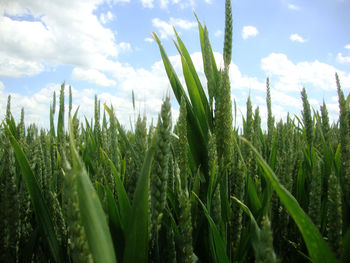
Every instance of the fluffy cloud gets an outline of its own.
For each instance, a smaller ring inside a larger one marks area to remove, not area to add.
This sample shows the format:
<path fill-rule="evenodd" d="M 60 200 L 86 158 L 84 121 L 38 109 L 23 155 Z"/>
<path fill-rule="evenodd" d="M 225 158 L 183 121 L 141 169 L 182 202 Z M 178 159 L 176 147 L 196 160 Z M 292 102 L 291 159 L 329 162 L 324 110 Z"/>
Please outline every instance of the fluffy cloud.
<path fill-rule="evenodd" d="M 44 70 L 44 68 L 43 64 L 38 62 L 25 60 L 20 58 L 14 57 L 12 57 L 2 52 L 0 52 L 0 77 L 7 77 L 18 78 L 24 76 L 32 76 L 38 74 Z"/>
<path fill-rule="evenodd" d="M 336 90 L 334 79 L 334 75 L 337 71 L 340 78 L 347 88 L 350 86 L 350 74 L 342 71 L 328 64 L 317 61 L 309 62 L 307 61 L 296 63 L 291 62 L 285 54 L 273 53 L 261 60 L 261 67 L 265 72 L 268 75 L 276 79 L 275 88 L 282 91 L 299 91 L 301 86 L 305 85 L 307 86 L 311 85 L 325 91 Z"/>
<path fill-rule="evenodd" d="M 148 37 L 144 39 L 145 42 L 149 42 L 150 43 L 154 42 L 154 39 L 149 37 Z"/>
<path fill-rule="evenodd" d="M 344 47 L 344 48 L 349 49 L 350 49 L 350 44 L 349 44 Z"/>
<path fill-rule="evenodd" d="M 170 36 L 174 35 L 173 25 L 175 28 L 180 28 L 186 30 L 188 30 L 197 26 L 197 22 L 190 21 L 183 19 L 177 18 L 173 18 L 171 17 L 169 21 L 170 22 L 167 22 L 158 18 L 156 18 L 152 19 L 152 22 L 153 26 L 157 28 L 162 39 L 166 39 Z"/>
<path fill-rule="evenodd" d="M 161 0 L 157 1 L 159 3 L 159 7 L 163 9 L 168 9 L 169 7 L 169 5 L 177 6 L 181 8 L 182 9 L 190 7 L 194 7 L 195 3 L 195 1 L 193 0 Z M 143 7 L 148 8 L 154 8 L 154 0 L 141 0 Z M 213 1 L 211 0 L 206 0 L 204 1 L 209 4 Z"/>
<path fill-rule="evenodd" d="M 100 21 L 103 23 L 101 24 L 105 24 L 113 20 L 114 19 L 114 15 L 109 11 L 106 13 L 102 13 L 100 16 Z"/>
<path fill-rule="evenodd" d="M 249 38 L 250 37 L 255 37 L 258 33 L 258 31 L 256 27 L 252 26 L 244 26 L 242 30 L 242 38 L 245 39 Z"/>
<path fill-rule="evenodd" d="M 96 70 L 92 69 L 86 69 L 78 68 L 74 68 L 73 72 L 72 73 L 72 78 L 75 80 L 83 80 L 102 86 L 116 86 L 116 81 L 108 79 L 104 74 Z"/>
<path fill-rule="evenodd" d="M 231 64 L 230 69 L 230 77 L 232 86 L 235 90 L 238 89 L 244 90 L 265 91 L 265 84 L 261 82 L 256 78 L 254 77 L 244 76 L 239 69 L 237 65 L 233 64 Z"/>
<path fill-rule="evenodd" d="M 170 36 L 174 35 L 174 33 L 172 25 L 167 22 L 162 20 L 158 18 L 153 18 L 152 21 L 153 26 L 157 28 L 159 32 L 161 38 L 164 39 L 168 38 L 168 36 Z"/>
<path fill-rule="evenodd" d="M 343 64 L 346 63 L 350 63 L 350 56 L 343 56 L 343 55 L 342 53 L 338 53 L 337 56 L 336 60 L 338 60 L 336 61 Z"/>
<path fill-rule="evenodd" d="M 184 19 L 176 18 L 170 18 L 170 24 L 175 25 L 173 26 L 181 28 L 187 30 L 188 30 L 197 26 L 197 22 L 193 21 L 189 21 Z"/>
<path fill-rule="evenodd" d="M 49 84 L 44 88 L 30 96 L 26 96 L 16 93 L 7 93 L 0 81 L 0 111 L 1 119 L 5 116 L 7 100 L 8 95 L 11 95 L 11 112 L 17 121 L 19 121 L 21 109 L 23 106 L 25 113 L 25 119 L 26 125 L 33 123 L 37 124 L 40 127 L 48 128 L 49 124 L 49 108 L 52 103 L 52 96 L 54 91 L 56 92 L 56 96 L 59 95 L 60 88 L 60 84 Z M 73 104 L 72 107 L 73 113 L 79 106 L 79 117 L 82 121 L 85 116 L 89 121 L 94 115 L 94 95 L 97 94 L 101 104 L 113 105 L 116 111 L 116 114 L 121 123 L 127 127 L 129 127 L 129 117 L 133 115 L 133 110 L 131 97 L 126 97 L 116 96 L 106 92 L 98 94 L 97 90 L 88 89 L 78 90 L 72 87 Z M 149 102 L 155 104 L 150 106 L 148 103 L 140 108 L 141 115 L 144 109 L 148 108 L 146 112 L 149 120 L 156 119 L 162 100 L 157 98 Z M 67 92 L 68 85 L 66 85 L 66 94 Z M 57 105 L 56 112 L 58 112 L 58 105 Z"/>
<path fill-rule="evenodd" d="M 85 89 L 79 90 L 73 87 L 73 111 L 80 105 L 79 113 L 81 117 L 85 115 L 89 120 L 93 115 L 94 102 L 93 95 L 97 94 L 101 102 L 114 105 L 119 119 L 125 126 L 129 128 L 129 118 L 135 116 L 132 105 L 131 96 L 131 90 L 135 91 L 136 113 L 146 114 L 150 122 L 152 118 L 156 122 L 162 100 L 167 94 L 171 94 L 171 99 L 173 107 L 173 120 L 178 117 L 178 106 L 172 93 L 171 87 L 167 78 L 162 61 L 155 62 L 149 70 L 143 69 L 137 69 L 114 61 L 104 64 L 104 71 L 93 70 L 75 66 L 72 78 L 77 78 L 92 82 L 101 82 L 97 85 L 113 86 L 117 82 L 118 89 L 111 92 L 102 92 L 98 90 Z M 293 63 L 286 55 L 273 53 L 261 60 L 261 66 L 266 75 L 270 76 L 273 113 L 277 120 L 281 118 L 285 119 L 288 113 L 300 115 L 301 106 L 300 89 L 305 83 L 311 103 L 315 110 L 319 108 L 320 97 L 315 96 L 322 92 L 330 91 L 333 97 L 337 93 L 333 74 L 337 71 L 340 76 L 343 89 L 348 90 L 350 86 L 350 75 L 343 72 L 327 64 L 316 61 Z M 254 108 L 259 106 L 263 123 L 266 123 L 265 86 L 265 81 L 252 77 L 241 72 L 237 65 L 231 63 L 230 70 L 231 88 L 232 92 L 231 96 L 237 103 L 238 110 L 237 115 L 237 124 L 241 126 L 241 116 L 246 110 L 245 105 L 247 97 L 251 95 Z M 27 122 L 34 122 L 44 127 L 48 126 L 48 111 L 53 91 L 59 94 L 59 84 L 50 84 L 41 90 L 29 96 L 12 93 L 13 103 L 13 112 L 18 120 L 21 106 L 25 108 Z M 203 86 L 206 91 L 206 79 L 204 73 L 201 52 L 194 52 L 191 56 Z M 185 88 L 185 82 L 183 77 L 180 56 L 176 55 L 169 58 L 183 85 Z M 6 109 L 6 98 L 9 93 L 0 81 L 0 116 L 4 116 Z M 338 115 L 337 100 L 329 96 L 331 104 L 327 104 L 331 120 L 336 120 Z M 223 67 L 222 53 L 214 53 L 218 67 Z"/>
<path fill-rule="evenodd" d="M 82 67 L 91 67 L 97 64 L 107 63 L 111 59 L 116 59 L 119 52 L 123 51 L 123 46 L 118 45 L 112 31 L 106 28 L 101 24 L 113 18 L 113 14 L 107 13 L 100 17 L 101 23 L 98 19 L 93 13 L 97 6 L 104 2 L 101 0 L 78 0 L 73 2 L 68 0 L 43 2 L 38 0 L 29 1 L 21 0 L 16 1 L 7 1 L 0 8 L 0 43 L 2 50 L 6 55 L 0 55 L 0 75 L 15 76 L 36 75 L 45 69 L 44 65 L 54 65 L 67 64 Z M 5 66 L 8 64 L 8 60 L 14 60 L 11 70 L 6 70 Z"/>
<path fill-rule="evenodd" d="M 124 52 L 128 52 L 132 51 L 132 48 L 130 43 L 125 42 L 121 42 L 117 45 L 119 50 Z"/>
<path fill-rule="evenodd" d="M 304 38 L 297 34 L 291 34 L 290 36 L 290 40 L 296 42 L 303 43 L 307 41 L 304 39 Z"/>

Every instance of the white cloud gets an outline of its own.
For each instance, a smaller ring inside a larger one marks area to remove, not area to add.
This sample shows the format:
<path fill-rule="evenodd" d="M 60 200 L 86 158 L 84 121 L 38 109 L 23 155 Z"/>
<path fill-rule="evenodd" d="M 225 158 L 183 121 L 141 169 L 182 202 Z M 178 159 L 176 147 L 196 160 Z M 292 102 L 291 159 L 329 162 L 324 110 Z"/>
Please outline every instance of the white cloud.
<path fill-rule="evenodd" d="M 303 43 L 307 41 L 304 39 L 304 38 L 297 34 L 292 34 L 291 33 L 290 38 L 291 41 Z"/>
<path fill-rule="evenodd" d="M 346 87 L 350 87 L 350 74 L 342 71 L 328 64 L 317 61 L 310 62 L 306 61 L 295 63 L 289 60 L 285 54 L 277 53 L 272 53 L 261 60 L 261 67 L 269 77 L 270 76 L 276 79 L 275 88 L 281 91 L 299 91 L 303 85 L 310 86 L 326 91 L 336 90 L 334 74 L 337 72 L 345 88 Z"/>
<path fill-rule="evenodd" d="M 350 49 L 350 44 L 349 44 L 344 47 L 346 49 Z"/>
<path fill-rule="evenodd" d="M 300 7 L 296 5 L 292 4 L 288 4 L 288 9 L 295 10 L 295 11 L 299 11 L 300 9 Z"/>
<path fill-rule="evenodd" d="M 118 2 L 124 3 L 128 3 L 131 1 L 129 0 L 106 0 L 107 3 L 113 2 L 114 3 L 120 3 Z"/>
<path fill-rule="evenodd" d="M 109 10 L 107 13 L 101 13 L 100 16 L 100 20 L 102 24 L 105 24 L 113 20 L 114 20 L 115 17 L 114 16 Z"/>
<path fill-rule="evenodd" d="M 336 61 L 343 64 L 346 63 L 350 63 L 350 56 L 343 56 L 342 53 L 338 53 L 337 56 L 336 60 L 338 60 Z"/>
<path fill-rule="evenodd" d="M 174 35 L 174 33 L 172 25 L 165 21 L 161 20 L 158 18 L 154 18 L 153 20 L 152 18 L 152 23 L 154 27 L 155 27 L 159 30 L 160 36 L 163 39 L 169 38 L 167 37 L 170 36 Z"/>
<path fill-rule="evenodd" d="M 40 127 L 49 128 L 49 108 L 52 103 L 52 96 L 54 91 L 56 91 L 56 96 L 59 95 L 60 84 L 48 84 L 46 87 L 31 95 L 26 96 L 16 93 L 9 93 L 3 87 L 3 85 L 0 81 L 0 117 L 2 120 L 6 113 L 7 97 L 11 94 L 11 112 L 15 118 L 16 121 L 19 121 L 21 109 L 23 106 L 25 114 L 25 121 L 26 125 L 34 123 Z M 84 116 L 89 120 L 94 117 L 94 95 L 98 94 L 98 98 L 101 102 L 101 106 L 105 103 L 109 106 L 112 104 L 116 112 L 117 117 L 122 124 L 129 128 L 129 117 L 133 116 L 133 109 L 131 97 L 131 90 L 129 94 L 123 96 L 112 94 L 108 92 L 98 93 L 97 90 L 87 89 L 78 90 L 72 87 L 73 103 L 72 107 L 73 113 L 79 107 L 79 112 L 78 116 L 82 121 Z M 154 96 L 146 101 L 137 97 L 136 104 L 136 110 L 142 114 L 145 112 L 149 122 L 153 119 L 155 125 L 157 120 L 157 116 L 159 112 L 163 97 L 156 97 Z M 69 84 L 66 84 L 66 88 L 65 93 L 67 94 Z M 58 109 L 58 105 L 56 105 L 56 113 Z M 174 111 L 176 117 L 179 114 Z M 56 122 L 57 120 L 57 113 L 56 115 Z"/>
<path fill-rule="evenodd" d="M 8 55 L 2 52 L 0 52 L 0 77 L 7 77 L 18 78 L 24 76 L 32 76 L 38 74 L 44 70 L 44 68 L 43 64 L 34 61 L 30 61 L 15 57 L 8 56 Z"/>
<path fill-rule="evenodd" d="M 107 22 L 113 18 L 113 14 L 109 12 L 100 17 L 101 23 L 93 12 L 104 1 L 100 0 L 80 0 L 72 1 L 68 0 L 54 1 L 49 1 L 44 4 L 39 0 L 26 1 L 24 0 L 8 1 L 0 7 L 0 44 L 2 51 L 5 55 L 0 56 L 0 65 L 6 65 L 8 59 L 17 61 L 16 64 L 27 65 L 31 70 L 24 66 L 13 67 L 15 71 L 10 74 L 17 77 L 21 76 L 38 74 L 44 69 L 44 65 L 70 65 L 82 67 L 93 67 L 97 64 L 102 64 L 117 58 L 119 52 L 123 51 L 121 46 L 116 43 L 115 35 L 110 29 L 103 27 L 102 22 Z M 0 75 L 10 75 L 9 73 L 1 67 Z M 24 20 L 13 19 L 13 15 L 18 18 L 24 17 Z M 26 19 L 28 16 L 36 19 Z"/>
<path fill-rule="evenodd" d="M 197 22 L 193 21 L 189 21 L 184 19 L 178 18 L 172 18 L 171 16 L 170 20 L 170 24 L 175 25 L 173 26 L 181 28 L 187 30 L 188 30 L 197 26 Z"/>
<path fill-rule="evenodd" d="M 103 68 L 103 71 L 94 70 L 87 68 L 75 67 L 72 74 L 72 78 L 91 82 L 100 85 L 109 86 L 118 85 L 118 89 L 111 92 L 100 92 L 96 90 L 78 90 L 73 87 L 73 111 L 80 105 L 80 116 L 86 115 L 88 120 L 93 117 L 94 100 L 94 94 L 98 94 L 101 103 L 113 104 L 120 120 L 125 126 L 129 128 L 129 116 L 134 117 L 131 99 L 131 90 L 134 90 L 136 105 L 136 111 L 142 114 L 145 112 L 149 121 L 153 118 L 155 124 L 162 100 L 169 92 L 172 98 L 173 112 L 173 119 L 176 119 L 178 112 L 175 100 L 161 60 L 153 64 L 150 70 L 138 69 L 112 61 L 102 65 L 97 65 L 97 68 Z M 273 112 L 277 120 L 281 118 L 285 119 L 287 112 L 300 115 L 301 103 L 299 91 L 304 84 L 307 89 L 311 104 L 317 109 L 319 105 L 319 99 L 312 92 L 320 93 L 320 91 L 332 91 L 332 95 L 336 93 L 336 87 L 333 73 L 338 72 L 344 90 L 350 90 L 350 74 L 341 71 L 329 65 L 317 61 L 311 62 L 306 61 L 297 63 L 291 62 L 285 54 L 272 54 L 261 60 L 261 67 L 270 78 Z M 235 98 L 239 109 L 237 123 L 240 124 L 241 120 L 240 110 L 245 115 L 245 105 L 248 94 L 251 94 L 254 107 L 259 106 L 263 123 L 266 123 L 265 82 L 241 72 L 237 65 L 231 64 L 230 70 L 231 88 L 232 92 L 231 97 Z M 59 92 L 59 84 L 52 84 L 29 96 L 12 93 L 13 101 L 17 102 L 13 107 L 13 112 L 18 120 L 21 107 L 25 107 L 26 121 L 36 123 L 44 127 L 48 125 L 48 111 L 53 91 Z M 206 91 L 206 79 L 204 73 L 201 52 L 190 54 L 203 86 Z M 181 64 L 180 55 L 168 57 L 185 88 Z M 0 116 L 4 116 L 6 109 L 6 100 L 8 93 L 5 86 L 0 81 Z M 330 96 L 332 105 L 327 105 L 331 120 L 336 120 L 338 114 L 337 101 Z M 222 54 L 215 52 L 214 56 L 219 67 L 223 66 Z"/>
<path fill-rule="evenodd" d="M 250 90 L 261 91 L 265 91 L 265 84 L 258 81 L 258 79 L 254 77 L 244 76 L 240 71 L 237 65 L 235 64 L 231 64 L 230 69 L 230 78 L 232 86 L 235 89 Z"/>
<path fill-rule="evenodd" d="M 170 5 L 179 7 L 182 9 L 184 9 L 190 7 L 194 7 L 195 5 L 195 0 L 158 0 L 159 7 L 166 10 L 170 8 L 169 7 Z M 155 4 L 153 3 L 156 1 L 152 0 L 141 0 L 143 7 L 148 8 L 153 8 Z M 206 0 L 204 1 L 209 4 L 213 1 L 211 0 Z"/>
<path fill-rule="evenodd" d="M 219 37 L 223 35 L 223 34 L 222 30 L 217 30 L 214 34 L 215 37 Z"/>
<path fill-rule="evenodd" d="M 295 109 L 301 109 L 302 104 L 300 99 L 289 95 L 284 92 L 279 91 L 273 88 L 271 90 L 271 99 L 273 103 L 273 104 L 286 107 L 284 106 L 293 107 L 295 111 Z"/>
<path fill-rule="evenodd" d="M 258 31 L 256 27 L 252 26 L 244 26 L 242 30 L 242 38 L 245 39 L 249 38 L 250 37 L 255 37 L 258 33 Z"/>
<path fill-rule="evenodd" d="M 25 121 L 27 124 L 32 123 L 38 124 L 42 127 L 47 127 L 48 125 L 50 99 L 52 98 L 53 91 L 56 90 L 56 95 L 59 89 L 59 84 L 55 87 L 45 88 L 36 93 L 31 96 L 24 96 L 17 93 L 10 93 L 6 91 L 6 87 L 0 82 L 0 95 L 0 119 L 4 119 L 2 118 L 5 117 L 7 101 L 8 96 L 11 95 L 11 112 L 15 118 L 19 121 L 20 113 L 23 106 L 24 110 L 25 116 Z"/>
<path fill-rule="evenodd" d="M 118 45 L 119 50 L 124 52 L 128 52 L 132 51 L 132 48 L 130 43 L 124 42 L 120 42 Z"/>
<path fill-rule="evenodd" d="M 149 42 L 150 43 L 154 42 L 154 39 L 150 37 L 148 37 L 144 39 L 145 42 Z"/>
<path fill-rule="evenodd" d="M 153 4 L 154 0 L 141 0 L 141 4 L 142 2 L 143 7 L 148 8 L 152 8 L 155 6 Z"/>
<path fill-rule="evenodd" d="M 176 28 L 180 28 L 186 30 L 196 27 L 197 23 L 183 19 L 177 18 L 173 18 L 171 17 L 169 21 L 169 22 L 164 21 L 158 18 L 156 18 L 152 19 L 152 22 L 153 26 L 157 28 L 159 32 L 161 38 L 164 39 L 168 38 L 169 36 L 173 36 L 174 34 L 173 26 Z"/>
<path fill-rule="evenodd" d="M 73 68 L 72 77 L 75 80 L 83 80 L 102 86 L 116 86 L 116 81 L 108 79 L 104 74 L 96 70 L 92 69 Z"/>

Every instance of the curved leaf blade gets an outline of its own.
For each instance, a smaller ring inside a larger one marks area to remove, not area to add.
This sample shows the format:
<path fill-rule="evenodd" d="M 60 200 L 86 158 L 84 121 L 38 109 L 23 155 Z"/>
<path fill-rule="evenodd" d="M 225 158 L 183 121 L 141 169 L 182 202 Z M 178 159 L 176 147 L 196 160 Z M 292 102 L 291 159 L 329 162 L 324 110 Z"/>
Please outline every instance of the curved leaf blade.
<path fill-rule="evenodd" d="M 212 118 L 209 103 L 206 95 L 204 91 L 196 70 L 190 55 L 182 40 L 179 36 L 177 32 L 174 27 L 174 29 L 177 40 L 177 44 L 175 44 L 179 52 L 186 63 L 188 68 L 187 70 L 190 74 L 194 81 L 195 85 L 188 86 L 187 81 L 186 81 L 188 93 L 191 94 L 190 91 L 193 90 L 192 92 L 198 93 L 199 99 L 199 100 L 196 104 L 200 105 L 203 109 L 205 111 L 206 127 L 201 127 L 206 130 L 208 129 L 208 125 L 212 123 Z M 194 102 L 192 98 L 191 99 L 192 105 L 194 105 Z M 185 79 L 186 79 L 185 70 L 184 72 Z"/>
<path fill-rule="evenodd" d="M 73 162 L 73 172 L 76 176 L 77 189 L 78 193 L 79 205 L 82 220 L 88 241 L 91 253 L 95 262 L 106 262 L 117 263 L 114 250 L 113 243 L 109 228 L 107 223 L 107 219 L 97 194 L 92 184 L 82 161 L 81 160 L 75 147 L 75 143 L 70 121 L 70 125 L 69 129 L 70 135 L 70 144 Z"/>
<path fill-rule="evenodd" d="M 53 257 L 56 262 L 64 262 L 59 244 L 55 234 L 54 227 L 53 223 L 50 216 L 49 210 L 44 200 L 42 192 L 27 159 L 22 149 L 17 141 L 6 124 L 3 121 L 3 125 L 8 133 L 11 144 L 14 149 L 15 156 L 20 166 L 25 183 L 28 190 L 35 214 L 40 228 L 43 232 L 43 236 L 47 241 L 49 245 L 50 250 Z"/>
<path fill-rule="evenodd" d="M 128 216 L 129 216 L 131 209 L 131 205 L 127 194 L 123 184 L 121 180 L 120 176 L 119 176 L 115 166 L 112 161 L 108 156 L 106 152 L 102 150 L 102 151 L 110 166 L 112 173 L 114 177 L 116 186 L 115 186 L 118 198 L 120 209 L 121 224 L 123 229 L 125 229 L 127 225 Z"/>
<path fill-rule="evenodd" d="M 149 234 L 148 236 L 149 200 L 149 188 L 150 174 L 153 158 L 155 151 L 155 141 L 156 136 L 154 136 L 152 143 L 146 154 L 136 187 L 133 199 L 133 203 L 129 217 L 129 223 L 126 231 L 125 232 L 126 241 L 123 259 L 123 262 L 127 263 L 130 262 L 137 262 L 141 263 L 144 262 L 148 262 L 148 242 Z"/>
<path fill-rule="evenodd" d="M 308 250 L 310 256 L 313 262 L 338 262 L 327 244 L 323 239 L 320 233 L 309 217 L 307 215 L 300 206 L 296 199 L 287 191 L 279 181 L 277 177 L 271 168 L 266 162 L 260 154 L 250 142 L 244 138 L 240 137 L 253 151 L 257 157 L 259 163 L 265 172 L 264 175 L 267 180 L 270 181 L 272 186 L 278 195 L 281 201 L 284 205 L 294 220 L 298 227 L 303 237 Z"/>
<path fill-rule="evenodd" d="M 206 174 L 208 169 L 207 160 L 207 141 L 197 116 L 195 114 L 192 106 L 171 63 L 156 33 L 153 33 L 153 37 L 158 45 L 161 55 L 165 69 L 173 91 L 178 102 L 180 105 L 182 96 L 185 98 L 187 107 L 187 124 L 188 122 L 187 131 L 188 141 L 189 143 L 193 159 L 196 163 L 196 167 L 201 167 Z"/>
<path fill-rule="evenodd" d="M 208 223 L 209 221 L 210 228 L 213 234 L 213 238 L 217 260 L 217 262 L 222 263 L 228 263 L 230 262 L 227 256 L 225 244 L 222 238 L 218 229 L 217 228 L 215 223 L 212 218 L 211 218 L 207 209 L 203 203 L 199 198 L 193 191 L 191 195 L 195 196 L 198 201 L 202 207 L 206 217 L 207 217 Z"/>

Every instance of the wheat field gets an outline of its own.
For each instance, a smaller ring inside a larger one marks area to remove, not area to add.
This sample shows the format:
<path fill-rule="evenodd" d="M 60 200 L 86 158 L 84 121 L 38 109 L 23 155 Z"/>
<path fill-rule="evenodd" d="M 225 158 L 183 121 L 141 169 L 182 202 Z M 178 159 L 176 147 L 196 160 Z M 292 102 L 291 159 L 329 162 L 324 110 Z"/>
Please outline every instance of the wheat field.
<path fill-rule="evenodd" d="M 225 0 L 225 38 L 223 52 L 224 68 L 218 69 L 210 43 L 207 29 L 197 18 L 204 69 L 207 83 L 202 84 L 186 47 L 177 33 L 175 45 L 181 57 L 185 86 L 179 79 L 158 36 L 154 33 L 172 90 L 180 107 L 180 114 L 176 123 L 172 123 L 170 98 L 166 98 L 161 107 L 156 125 L 148 126 L 146 116 L 138 116 L 132 132 L 120 124 L 112 105 L 101 105 L 96 95 L 93 121 L 78 118 L 78 110 L 73 113 L 71 88 L 63 84 L 57 100 L 59 111 L 55 113 L 57 96 L 54 92 L 50 107 L 49 128 L 44 129 L 32 124 L 25 125 L 25 109 L 22 110 L 21 119 L 17 124 L 11 113 L 11 97 L 8 98 L 7 111 L 0 127 L 0 262 L 254 262 L 350 262 L 350 97 L 344 94 L 337 73 L 334 84 L 337 89 L 340 110 L 337 122 L 330 123 L 325 102 L 319 109 L 311 109 L 305 87 L 300 94 L 303 107 L 301 115 L 287 116 L 287 120 L 276 120 L 272 111 L 269 79 L 266 80 L 266 104 L 268 116 L 266 125 L 262 124 L 259 109 L 253 107 L 249 96 L 242 128 L 233 127 L 235 104 L 231 99 L 229 72 L 232 49 L 232 20 L 231 1 Z M 68 90 L 69 105 L 63 104 Z"/>

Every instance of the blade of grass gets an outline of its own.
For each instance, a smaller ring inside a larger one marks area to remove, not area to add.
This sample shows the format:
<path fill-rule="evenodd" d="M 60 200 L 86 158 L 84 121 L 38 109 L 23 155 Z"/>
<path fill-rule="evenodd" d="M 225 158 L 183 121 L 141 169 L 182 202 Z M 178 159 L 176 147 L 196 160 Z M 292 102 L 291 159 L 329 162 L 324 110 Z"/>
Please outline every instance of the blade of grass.
<path fill-rule="evenodd" d="M 106 200 L 107 204 L 108 214 L 109 225 L 112 237 L 117 258 L 118 261 L 122 261 L 122 259 L 124 248 L 125 242 L 124 233 L 121 224 L 121 219 L 120 214 L 118 210 L 116 202 L 114 198 L 113 194 L 108 185 L 106 185 Z"/>
<path fill-rule="evenodd" d="M 177 32 L 174 27 L 174 29 L 177 40 L 177 44 L 175 43 L 176 46 L 179 52 L 187 64 L 189 73 L 191 74 L 195 83 L 195 86 L 191 87 L 190 88 L 187 84 L 187 88 L 190 95 L 190 91 L 189 88 L 197 90 L 195 91 L 199 94 L 201 105 L 204 108 L 206 116 L 207 125 L 211 123 L 212 123 L 212 118 L 211 114 L 208 100 L 201 83 L 196 70 L 193 63 L 189 53 L 180 37 L 179 36 Z M 193 105 L 193 101 L 191 98 L 192 103 Z"/>
<path fill-rule="evenodd" d="M 136 187 L 133 199 L 133 203 L 129 217 L 129 223 L 127 229 L 125 233 L 126 238 L 125 249 L 123 259 L 123 263 L 134 262 L 138 262 L 140 263 L 148 261 L 148 242 L 149 234 L 148 236 L 149 200 L 149 186 L 150 174 L 153 158 L 155 152 L 156 136 L 154 136 L 152 143 L 146 154 Z"/>
<path fill-rule="evenodd" d="M 217 67 L 213 51 L 209 41 L 209 39 L 205 39 L 204 29 L 197 16 L 195 12 L 194 14 L 198 23 L 199 34 L 200 38 L 201 49 L 203 58 L 203 64 L 204 66 L 208 64 L 205 63 L 206 58 L 203 56 L 208 55 L 212 58 L 210 59 L 211 65 L 211 72 L 207 70 L 204 70 L 210 73 L 208 74 L 213 74 L 215 80 L 213 84 L 215 85 L 214 89 L 215 89 L 218 82 L 218 78 L 219 73 Z M 210 53 L 209 51 L 210 54 L 206 54 L 206 50 L 209 49 Z M 206 73 L 207 79 L 210 78 Z M 208 45 L 208 47 L 205 46 Z"/>
<path fill-rule="evenodd" d="M 252 230 L 253 235 L 251 239 L 252 245 L 254 249 L 255 250 L 259 249 L 258 248 L 260 237 L 260 231 L 261 231 L 254 217 L 254 216 L 248 207 L 238 199 L 236 197 L 232 196 L 230 197 L 239 204 L 244 212 L 248 215 L 251 221 L 251 226 L 253 230 L 253 232 Z"/>
<path fill-rule="evenodd" d="M 192 106 L 171 63 L 156 33 L 153 33 L 153 36 L 158 45 L 161 55 L 166 72 L 176 98 L 179 104 L 181 103 L 181 99 L 183 95 L 186 101 L 187 111 L 187 124 L 188 122 L 187 131 L 188 141 L 190 146 L 192 157 L 196 164 L 196 168 L 200 166 L 202 170 L 206 175 L 208 170 L 207 153 L 207 140 L 205 140 L 205 136 L 200 124 L 198 118 L 195 114 Z"/>
<path fill-rule="evenodd" d="M 117 262 L 111 236 L 107 222 L 107 219 L 97 194 L 91 182 L 84 166 L 75 147 L 75 143 L 73 133 L 71 119 L 69 122 L 70 142 L 73 164 L 73 171 L 77 177 L 77 186 L 79 202 L 79 206 L 82 220 L 88 241 L 91 253 L 95 262 Z"/>
<path fill-rule="evenodd" d="M 110 166 L 112 173 L 114 177 L 116 186 L 115 186 L 118 198 L 120 209 L 121 222 L 123 230 L 125 230 L 128 223 L 128 217 L 130 213 L 131 209 L 131 205 L 127 194 L 123 184 L 121 180 L 120 176 L 119 176 L 115 166 L 112 161 L 102 149 L 101 149 Z"/>
<path fill-rule="evenodd" d="M 203 131 L 205 138 L 207 138 L 209 126 L 208 125 L 209 121 L 208 118 L 208 114 L 210 113 L 206 113 L 203 103 L 202 103 L 198 87 L 195 78 L 192 73 L 189 66 L 187 61 L 184 56 L 180 53 L 181 55 L 181 59 L 183 71 L 184 76 L 188 92 L 188 93 L 190 97 L 194 112 L 198 119 L 201 126 L 201 130 Z M 179 52 L 181 52 L 180 49 Z"/>
<path fill-rule="evenodd" d="M 277 177 L 270 167 L 263 158 L 260 154 L 251 143 L 244 138 L 240 137 L 253 151 L 256 155 L 259 163 L 265 172 L 264 174 L 265 178 L 270 181 L 272 186 L 278 195 L 281 201 L 284 205 L 294 220 L 298 227 L 303 237 L 308 250 L 310 256 L 313 262 L 338 262 L 327 244 L 323 239 L 320 233 L 309 217 L 307 215 L 300 206 L 296 199 L 287 191 L 279 181 Z"/>
<path fill-rule="evenodd" d="M 228 263 L 229 261 L 228 257 L 227 257 L 225 244 L 217 228 L 215 223 L 212 218 L 211 218 L 207 209 L 200 199 L 199 198 L 193 191 L 192 193 L 196 198 L 202 207 L 210 226 L 210 230 L 212 231 L 214 244 L 217 260 L 217 262 L 222 263 Z"/>
<path fill-rule="evenodd" d="M 43 237 L 47 240 L 52 256 L 56 262 L 64 262 L 60 247 L 54 230 L 54 226 L 50 216 L 49 210 L 44 200 L 41 190 L 32 170 L 28 161 L 22 149 L 17 141 L 6 124 L 3 121 L 3 125 L 8 133 L 11 144 L 14 149 L 15 155 L 18 162 L 21 168 L 23 176 L 32 204 L 37 221 L 43 233 Z"/>

